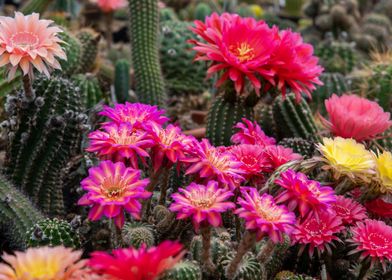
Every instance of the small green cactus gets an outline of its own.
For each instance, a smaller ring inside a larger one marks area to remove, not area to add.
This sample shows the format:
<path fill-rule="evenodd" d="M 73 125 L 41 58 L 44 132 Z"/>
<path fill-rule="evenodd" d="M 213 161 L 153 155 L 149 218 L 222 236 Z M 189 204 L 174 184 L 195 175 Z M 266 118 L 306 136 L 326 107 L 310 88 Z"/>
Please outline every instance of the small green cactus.
<path fill-rule="evenodd" d="M 123 228 L 122 231 L 122 238 L 125 245 L 137 248 L 140 248 L 142 244 L 144 244 L 148 247 L 150 247 L 154 245 L 155 241 L 153 230 L 151 225 L 139 223 L 126 223 Z"/>
<path fill-rule="evenodd" d="M 6 104 L 7 112 L 10 117 L 7 121 L 6 129 L 8 129 L 9 146 L 6 153 L 5 172 L 12 182 L 19 187 L 32 198 L 33 202 L 45 212 L 55 216 L 63 213 L 64 209 L 62 182 L 67 173 L 67 163 L 80 149 L 82 136 L 85 129 L 85 122 L 87 117 L 83 112 L 82 100 L 79 89 L 71 82 L 60 77 L 53 77 L 49 80 L 39 75 L 32 86 L 36 96 L 34 101 L 29 101 L 24 98 L 24 94 L 9 97 Z"/>
<path fill-rule="evenodd" d="M 357 55 L 354 49 L 354 45 L 351 43 L 340 41 L 327 40 L 316 48 L 315 53 L 320 59 L 320 62 L 327 72 L 338 72 L 344 74 L 350 73 L 353 70 L 357 63 Z"/>
<path fill-rule="evenodd" d="M 78 39 L 69 32 L 65 31 L 60 33 L 59 34 L 60 39 L 64 41 L 66 43 L 62 46 L 66 54 L 67 58 L 67 60 L 60 60 L 60 64 L 62 68 L 61 73 L 63 75 L 71 75 L 77 72 L 77 68 L 78 69 L 80 65 L 80 61 L 82 53 L 82 48 L 81 44 Z"/>
<path fill-rule="evenodd" d="M 80 239 L 78 234 L 71 226 L 68 222 L 55 218 L 51 219 L 47 218 L 47 219 L 40 221 L 30 228 L 27 232 L 27 246 L 31 247 L 52 246 L 50 247 L 58 246 L 62 245 L 66 247 L 79 248 L 80 246 Z"/>
<path fill-rule="evenodd" d="M 238 267 L 234 278 L 229 280 L 239 280 L 243 279 L 252 280 L 261 280 L 262 274 L 262 269 L 261 265 L 256 258 L 252 252 L 247 252 L 243 257 Z M 218 268 L 221 274 L 222 279 L 226 279 L 225 276 L 226 269 L 234 257 L 236 252 L 227 252 L 221 259 Z"/>
<path fill-rule="evenodd" d="M 182 261 L 174 266 L 173 268 L 165 272 L 159 279 L 160 280 L 201 280 L 202 278 L 201 268 L 200 267 L 197 263 L 189 261 Z"/>
<path fill-rule="evenodd" d="M 208 88 L 209 84 L 206 79 L 207 66 L 205 62 L 199 61 L 194 61 L 194 59 L 196 52 L 192 50 L 192 46 L 188 41 L 197 37 L 189 28 L 193 25 L 191 23 L 179 21 L 167 21 L 162 24 L 161 31 L 160 62 L 169 93 L 173 94 L 196 93 L 201 93 Z"/>
<path fill-rule="evenodd" d="M 125 59 L 121 59 L 116 62 L 115 67 L 115 79 L 114 83 L 115 91 L 116 98 L 118 103 L 124 103 L 127 101 L 131 101 L 129 100 L 130 80 L 130 63 Z"/>
<path fill-rule="evenodd" d="M 92 108 L 93 107 L 102 100 L 104 99 L 104 97 L 97 78 L 93 75 L 89 73 L 87 74 L 78 74 L 72 77 L 72 79 L 77 87 L 79 87 L 80 92 L 83 100 L 83 104 L 86 109 Z"/>
<path fill-rule="evenodd" d="M 220 236 L 214 236 L 211 240 L 211 258 L 214 263 L 218 263 L 220 261 L 221 257 L 229 253 L 230 249 L 228 242 L 218 237 Z M 202 251 L 203 247 L 202 243 L 202 239 L 200 235 L 195 235 L 190 243 L 190 247 L 189 251 L 192 259 L 196 261 L 201 262 Z"/>
<path fill-rule="evenodd" d="M 159 60 L 159 17 L 158 0 L 129 0 L 130 16 L 130 29 L 131 31 L 130 38 L 132 50 L 132 60 L 134 68 L 136 93 L 140 102 L 165 107 L 166 103 L 166 94 L 163 77 Z"/>
<path fill-rule="evenodd" d="M 25 237 L 27 230 L 31 228 L 36 223 L 44 218 L 43 214 L 39 211 L 27 197 L 1 175 L 0 178 L 0 224 L 8 231 L 8 235 L 12 240 L 5 240 L 5 242 L 12 242 L 15 247 L 21 248 L 25 248 Z"/>
<path fill-rule="evenodd" d="M 302 138 L 283 138 L 279 143 L 279 145 L 281 145 L 285 147 L 293 149 L 294 152 L 300 154 L 306 159 L 313 157 L 313 156 L 315 152 L 315 146 L 313 142 Z"/>
<path fill-rule="evenodd" d="M 268 279 L 271 279 L 282 269 L 284 261 L 285 261 L 287 256 L 288 250 L 290 247 L 290 238 L 287 236 L 285 236 L 282 242 L 275 245 L 271 255 L 267 260 L 265 264 L 266 272 L 268 276 Z"/>
<path fill-rule="evenodd" d="M 90 28 L 85 28 L 76 33 L 76 37 L 79 41 L 81 45 L 81 52 L 80 61 L 78 62 L 79 66 L 77 70 L 78 73 L 86 73 L 92 71 L 96 63 L 97 56 L 98 52 L 98 45 L 100 38 L 100 34 Z"/>
<path fill-rule="evenodd" d="M 210 15 L 212 14 L 212 10 L 210 6 L 206 3 L 201 2 L 196 5 L 194 12 L 194 19 L 202 21 L 205 21 L 205 18 Z"/>
<path fill-rule="evenodd" d="M 24 15 L 32 14 L 33 13 L 37 13 L 42 14 L 46 11 L 49 6 L 53 1 L 54 0 L 30 0 L 26 2 L 25 3 L 20 10 Z"/>
<path fill-rule="evenodd" d="M 322 73 L 319 79 L 323 82 L 323 86 L 318 86 L 316 90 L 312 94 L 312 99 L 309 103 L 309 105 L 312 109 L 313 112 L 318 112 L 324 116 L 326 115 L 326 111 L 324 101 L 329 98 L 334 94 L 340 95 L 348 91 L 349 87 L 345 79 L 345 76 L 340 73 Z"/>

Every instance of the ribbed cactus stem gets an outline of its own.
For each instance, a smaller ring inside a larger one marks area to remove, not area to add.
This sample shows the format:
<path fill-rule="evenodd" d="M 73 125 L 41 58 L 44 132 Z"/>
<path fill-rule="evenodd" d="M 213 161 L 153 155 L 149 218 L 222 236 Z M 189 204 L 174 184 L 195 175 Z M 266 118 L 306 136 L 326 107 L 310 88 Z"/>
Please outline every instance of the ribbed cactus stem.
<path fill-rule="evenodd" d="M 20 10 L 24 15 L 27 15 L 32 13 L 36 13 L 43 14 L 51 3 L 54 1 L 52 0 L 30 0 L 26 2 Z"/>
<path fill-rule="evenodd" d="M 12 232 L 12 238 L 14 243 L 20 247 L 25 247 L 25 234 L 33 225 L 44 218 L 43 214 L 39 211 L 25 195 L 4 178 L 0 175 L 0 224 L 6 225 Z"/>
<path fill-rule="evenodd" d="M 265 263 L 267 260 L 271 255 L 275 247 L 275 243 L 271 240 L 268 240 L 266 244 L 262 247 L 257 257 L 258 259 L 261 263 Z"/>
<path fill-rule="evenodd" d="M 132 60 L 134 68 L 136 93 L 140 102 L 164 107 L 166 103 L 166 95 L 162 73 L 159 60 L 159 17 L 158 0 L 129 0 L 130 16 L 130 38 L 132 50 Z"/>
<path fill-rule="evenodd" d="M 116 98 L 118 103 L 124 103 L 129 100 L 130 77 L 130 63 L 125 59 L 121 59 L 116 62 L 115 69 L 115 80 L 114 84 L 115 88 L 115 92 Z"/>
<path fill-rule="evenodd" d="M 208 224 L 203 224 L 200 229 L 200 231 L 202 238 L 202 243 L 203 247 L 202 252 L 202 259 L 201 257 L 202 265 L 203 269 L 209 274 L 213 273 L 215 269 L 215 265 L 212 262 L 210 253 L 211 247 L 211 226 Z"/>

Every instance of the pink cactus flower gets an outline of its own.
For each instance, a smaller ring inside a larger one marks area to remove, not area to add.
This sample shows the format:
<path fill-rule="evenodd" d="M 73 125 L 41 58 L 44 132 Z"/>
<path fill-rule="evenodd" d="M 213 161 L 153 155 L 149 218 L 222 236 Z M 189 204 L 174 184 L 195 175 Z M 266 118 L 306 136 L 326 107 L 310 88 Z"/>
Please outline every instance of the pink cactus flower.
<path fill-rule="evenodd" d="M 261 146 L 263 147 L 271 145 L 275 145 L 276 142 L 274 138 L 266 136 L 265 134 L 257 123 L 258 122 L 252 122 L 246 118 L 242 118 L 242 123 L 240 122 L 235 125 L 235 129 L 236 128 L 240 130 L 232 136 L 231 141 L 235 144 L 248 144 Z"/>
<path fill-rule="evenodd" d="M 310 215 L 304 220 L 298 221 L 295 228 L 291 234 L 291 239 L 294 244 L 301 244 L 300 255 L 308 245 L 309 255 L 313 256 L 315 249 L 316 249 L 318 253 L 323 253 L 326 249 L 329 254 L 332 254 L 331 247 L 333 245 L 333 241 L 341 241 L 336 235 L 345 229 L 339 216 L 337 216 L 333 213 L 328 212 L 327 210 L 316 215 Z"/>
<path fill-rule="evenodd" d="M 194 183 L 192 183 L 184 189 L 180 188 L 178 193 L 173 194 L 172 197 L 174 201 L 171 205 L 169 209 L 174 212 L 178 212 L 177 219 L 185 219 L 191 217 L 194 226 L 197 232 L 201 223 L 205 223 L 217 227 L 222 224 L 221 213 L 231 209 L 235 208 L 235 204 L 227 200 L 233 196 L 233 192 L 225 188 L 219 188 L 218 182 L 214 181 L 209 181 L 207 185 L 201 185 Z"/>
<path fill-rule="evenodd" d="M 331 206 L 332 210 L 341 218 L 344 225 L 350 225 L 367 218 L 366 209 L 359 203 L 352 199 L 344 197 L 339 195 L 340 196 L 336 196 L 336 202 L 332 203 Z"/>
<path fill-rule="evenodd" d="M 267 156 L 268 157 L 273 169 L 275 169 L 288 162 L 296 160 L 300 160 L 304 157 L 298 154 L 293 152 L 292 148 L 287 148 L 280 145 L 270 145 L 265 148 L 266 150 L 265 152 Z"/>
<path fill-rule="evenodd" d="M 241 188 L 242 197 L 239 197 L 237 202 L 241 207 L 234 212 L 240 217 L 244 219 L 247 230 L 256 231 L 258 239 L 261 239 L 266 233 L 270 237 L 272 241 L 276 243 L 282 240 L 282 233 L 290 234 L 295 223 L 295 214 L 287 210 L 286 206 L 282 205 L 280 206 L 276 204 L 274 198 L 270 195 L 266 194 L 260 195 L 255 188 Z"/>
<path fill-rule="evenodd" d="M 39 19 L 39 14 L 35 13 L 25 16 L 19 12 L 15 12 L 15 18 L 0 16 L 0 67 L 7 66 L 9 70 L 8 78 L 12 80 L 18 68 L 22 69 L 23 74 L 32 77 L 34 68 L 49 77 L 49 73 L 51 69 L 62 69 L 57 58 L 66 60 L 66 55 L 60 45 L 63 41 L 56 36 L 63 31 L 59 28 L 51 25 L 54 21 Z"/>
<path fill-rule="evenodd" d="M 114 218 L 115 224 L 121 228 L 124 223 L 124 210 L 130 213 L 134 218 L 139 219 L 141 207 L 139 200 L 148 198 L 152 195 L 144 189 L 149 183 L 148 179 L 141 180 L 141 171 L 126 167 L 122 162 L 113 163 L 110 161 L 102 161 L 99 166 L 90 168 L 88 177 L 82 180 L 81 185 L 83 189 L 88 192 L 78 201 L 78 205 L 92 205 L 89 213 L 88 218 L 93 221 L 99 220 L 104 215 L 109 218 Z"/>
<path fill-rule="evenodd" d="M 102 158 L 111 159 L 117 161 L 127 159 L 129 159 L 130 163 L 133 168 L 138 168 L 138 156 L 142 159 L 149 156 L 148 152 L 146 150 L 154 145 L 154 141 L 147 138 L 148 136 L 146 132 L 136 129 L 129 123 L 122 123 L 118 125 L 115 123 L 111 123 L 103 126 L 103 131 L 99 130 L 90 133 L 88 137 L 90 140 L 90 145 L 86 150 L 90 152 L 95 152 Z"/>
<path fill-rule="evenodd" d="M 343 138 L 352 138 L 358 141 L 369 140 L 373 139 L 378 135 L 384 132 L 392 125 L 392 121 L 390 119 L 390 113 L 384 111 L 377 103 L 355 95 L 346 95 L 340 96 L 334 95 L 324 102 L 329 116 L 329 120 L 322 119 L 325 125 L 335 136 L 339 136 Z"/>
<path fill-rule="evenodd" d="M 233 155 L 228 152 L 223 152 L 211 145 L 207 139 L 204 139 L 200 142 L 195 143 L 193 155 L 189 155 L 187 159 L 181 161 L 191 163 L 186 172 L 187 175 L 197 173 L 199 177 L 207 180 L 216 180 L 221 184 L 230 186 L 231 187 L 236 187 L 239 181 L 243 180 L 242 171 L 239 169 L 242 164 L 233 157 Z"/>
<path fill-rule="evenodd" d="M 311 211 L 317 214 L 320 212 L 325 212 L 336 199 L 334 191 L 331 187 L 325 186 L 321 186 L 319 182 L 309 179 L 305 174 L 288 169 L 288 170 L 282 173 L 280 178 L 275 181 L 275 183 L 285 189 L 285 190 L 278 195 L 276 199 L 277 203 L 288 202 L 288 208 L 292 211 L 297 208 L 298 208 L 300 215 L 303 217 L 307 216 Z"/>
<path fill-rule="evenodd" d="M 93 0 L 94 4 L 95 2 L 101 10 L 106 13 L 112 12 L 117 10 L 120 9 L 127 7 L 128 4 L 126 0 Z"/>
<path fill-rule="evenodd" d="M 128 122 L 136 128 L 142 129 L 147 123 L 153 122 L 161 125 L 165 123 L 169 120 L 167 117 L 163 116 L 165 112 L 164 110 L 159 110 L 158 107 L 140 103 L 131 103 L 127 102 L 124 104 L 115 104 L 114 108 L 105 105 L 103 111 L 98 114 L 108 117 L 112 121 L 118 124 L 124 122 Z"/>
<path fill-rule="evenodd" d="M 360 260 L 363 260 L 370 257 L 372 263 L 378 261 L 382 264 L 385 270 L 386 265 L 392 261 L 392 227 L 386 224 L 382 221 L 374 220 L 366 220 L 363 222 L 359 223 L 354 227 L 351 230 L 353 236 L 350 241 L 356 245 L 356 247 L 351 253 L 361 252 Z"/>
<path fill-rule="evenodd" d="M 169 241 L 165 241 L 157 246 L 148 248 L 143 244 L 141 248 L 117 249 L 112 251 L 112 255 L 105 252 L 93 252 L 88 264 L 92 269 L 100 273 L 105 277 L 108 277 L 103 279 L 122 280 L 155 280 L 166 271 L 174 267 L 184 256 L 183 246 L 177 242 Z"/>

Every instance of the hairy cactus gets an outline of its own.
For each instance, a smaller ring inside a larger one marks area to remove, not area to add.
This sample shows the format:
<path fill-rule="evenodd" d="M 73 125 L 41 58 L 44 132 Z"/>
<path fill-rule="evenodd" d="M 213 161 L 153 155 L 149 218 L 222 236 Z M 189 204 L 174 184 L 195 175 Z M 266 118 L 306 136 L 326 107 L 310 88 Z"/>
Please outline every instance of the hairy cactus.
<path fill-rule="evenodd" d="M 238 267 L 235 275 L 233 280 L 239 280 L 243 279 L 252 280 L 260 280 L 262 275 L 262 268 L 256 257 L 250 252 L 247 252 L 243 257 Z M 219 266 L 219 270 L 222 275 L 222 279 L 226 279 L 224 275 L 227 267 L 235 256 L 235 252 L 230 252 L 224 255 L 223 255 L 220 261 Z"/>
<path fill-rule="evenodd" d="M 125 59 L 121 59 L 116 62 L 115 67 L 115 79 L 114 83 L 115 91 L 116 98 L 118 103 L 124 103 L 129 100 L 130 80 L 130 63 Z"/>
<path fill-rule="evenodd" d="M 88 109 L 93 107 L 103 99 L 104 97 L 97 78 L 91 74 L 87 73 L 89 74 L 79 74 L 72 77 L 72 79 L 77 87 L 79 87 L 79 88 L 83 102 L 84 107 Z"/>
<path fill-rule="evenodd" d="M 98 51 L 98 45 L 100 38 L 100 34 L 90 28 L 84 28 L 77 33 L 76 36 L 79 41 L 81 45 L 81 54 L 80 58 L 79 65 L 77 72 L 81 73 L 85 73 L 90 72 L 94 68 L 97 57 Z"/>
<path fill-rule="evenodd" d="M 318 137 L 318 128 L 317 128 L 311 111 L 307 103 L 304 101 L 297 103 L 293 94 L 289 94 L 285 98 L 277 97 L 272 105 L 265 105 L 258 111 L 260 125 L 266 133 L 275 137 L 278 141 L 284 138 L 290 138 L 297 137 L 306 139 L 309 137 Z"/>
<path fill-rule="evenodd" d="M 315 151 L 315 147 L 314 143 L 308 140 L 301 138 L 283 138 L 279 143 L 279 145 L 281 145 L 285 147 L 293 149 L 293 151 L 297 153 L 302 155 L 305 159 L 310 158 L 314 155 Z"/>
<path fill-rule="evenodd" d="M 162 73 L 159 60 L 159 17 L 158 0 L 129 0 L 130 14 L 130 29 L 131 31 L 130 38 L 132 49 L 132 60 L 134 68 L 136 93 L 140 102 L 160 106 L 165 106 L 166 100 L 166 95 Z"/>
<path fill-rule="evenodd" d="M 322 73 L 319 79 L 323 82 L 323 86 L 318 86 L 316 90 L 312 94 L 312 99 L 309 103 L 309 105 L 312 109 L 313 112 L 318 112 L 325 116 L 326 112 L 324 101 L 329 98 L 334 94 L 340 95 L 348 91 L 348 86 L 344 76 L 340 73 Z"/>
<path fill-rule="evenodd" d="M 43 14 L 51 3 L 54 1 L 52 0 L 30 0 L 26 2 L 25 3 L 20 10 L 23 14 L 27 15 L 35 12 L 36 13 Z"/>
<path fill-rule="evenodd" d="M 136 223 L 126 223 L 123 228 L 122 231 L 122 238 L 125 245 L 137 248 L 140 248 L 141 245 L 144 244 L 148 247 L 149 247 L 153 246 L 155 242 L 155 238 L 153 232 L 152 226 L 148 224 Z"/>
<path fill-rule="evenodd" d="M 8 123 L 10 143 L 6 155 L 5 172 L 12 182 L 26 192 L 39 207 L 46 213 L 55 215 L 63 213 L 64 207 L 62 183 L 63 177 L 67 175 L 67 164 L 79 150 L 85 122 L 87 117 L 83 114 L 82 100 L 79 89 L 71 82 L 60 77 L 53 77 L 49 80 L 41 76 L 34 82 L 33 87 L 36 97 L 34 101 L 30 102 L 25 99 L 23 94 L 8 99 L 6 107 L 10 116 Z"/>
<path fill-rule="evenodd" d="M 8 241 L 13 243 L 16 247 L 22 248 L 25 247 L 25 237 L 27 230 L 31 228 L 36 223 L 44 218 L 43 214 L 34 206 L 26 196 L 2 176 L 0 176 L 0 223 L 8 232 L 8 236 L 11 238 Z"/>
<path fill-rule="evenodd" d="M 60 39 L 64 41 L 66 43 L 62 46 L 66 54 L 67 58 L 67 60 L 61 60 L 60 63 L 62 69 L 61 73 L 64 75 L 71 75 L 77 72 L 78 67 L 79 68 L 82 50 L 82 47 L 78 39 L 67 31 L 66 31 L 59 33 L 59 35 Z"/>
<path fill-rule="evenodd" d="M 189 261 L 182 261 L 174 266 L 173 268 L 165 272 L 159 279 L 160 280 L 201 280 L 202 276 L 201 269 L 197 263 Z"/>
<path fill-rule="evenodd" d="M 186 93 L 202 93 L 208 86 L 206 78 L 207 65 L 201 61 L 193 61 L 195 56 L 195 52 L 191 50 L 192 46 L 188 41 L 188 40 L 197 38 L 189 28 L 192 24 L 187 22 L 177 21 L 167 21 L 162 24 L 161 31 L 161 36 L 160 59 L 162 70 L 167 86 L 168 90 L 171 94 Z"/>
<path fill-rule="evenodd" d="M 250 101 L 251 97 L 245 98 L 236 96 L 235 93 L 230 91 L 221 96 L 218 96 L 212 104 L 208 114 L 207 127 L 206 135 L 213 145 L 218 146 L 224 145 L 226 146 L 230 145 L 230 139 L 235 131 L 234 125 L 241 121 L 243 117 L 252 120 L 254 119 L 254 103 Z"/>
<path fill-rule="evenodd" d="M 345 74 L 350 73 L 354 68 L 357 63 L 356 53 L 354 49 L 354 45 L 347 42 L 333 41 L 328 40 L 316 48 L 315 53 L 320 59 L 320 63 L 323 65 L 327 72 L 337 72 Z"/>
<path fill-rule="evenodd" d="M 71 226 L 68 222 L 55 218 L 51 219 L 47 218 L 47 219 L 42 220 L 32 226 L 27 232 L 27 246 L 30 247 L 53 246 L 57 246 L 62 245 L 66 247 L 79 248 L 80 246 L 80 239 L 78 234 Z"/>

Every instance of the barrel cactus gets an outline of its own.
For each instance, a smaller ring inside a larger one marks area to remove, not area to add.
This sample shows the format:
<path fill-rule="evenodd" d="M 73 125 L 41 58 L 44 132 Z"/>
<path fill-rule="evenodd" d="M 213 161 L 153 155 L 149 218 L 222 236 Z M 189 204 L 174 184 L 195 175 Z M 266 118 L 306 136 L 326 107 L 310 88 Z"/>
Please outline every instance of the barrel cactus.
<path fill-rule="evenodd" d="M 90 28 L 84 28 L 77 33 L 75 37 L 79 40 L 81 47 L 81 54 L 79 62 L 79 66 L 77 70 L 78 73 L 84 73 L 91 72 L 95 66 L 98 52 L 98 45 L 100 38 L 100 34 Z"/>
<path fill-rule="evenodd" d="M 122 231 L 122 238 L 124 243 L 128 246 L 138 248 L 142 246 L 142 244 L 145 244 L 145 246 L 150 247 L 154 245 L 155 241 L 153 230 L 151 226 L 147 224 L 137 223 L 126 223 L 123 228 Z"/>
<path fill-rule="evenodd" d="M 79 74 L 72 77 L 72 79 L 77 87 L 79 87 L 80 93 L 83 100 L 83 106 L 88 109 L 93 107 L 102 100 L 104 99 L 103 93 L 100 87 L 100 85 L 98 80 L 93 74 L 87 73 L 89 74 Z"/>
<path fill-rule="evenodd" d="M 322 64 L 327 72 L 338 72 L 344 74 L 350 73 L 353 70 L 357 63 L 357 55 L 354 48 L 354 44 L 348 42 L 342 41 L 327 40 L 327 41 L 318 46 L 315 51 L 316 55 L 320 58 L 321 65 Z"/>
<path fill-rule="evenodd" d="M 202 279 L 202 275 L 201 270 L 198 264 L 194 262 L 188 261 L 182 261 L 174 266 L 173 268 L 165 272 L 159 279 L 160 280 L 200 280 Z"/>

